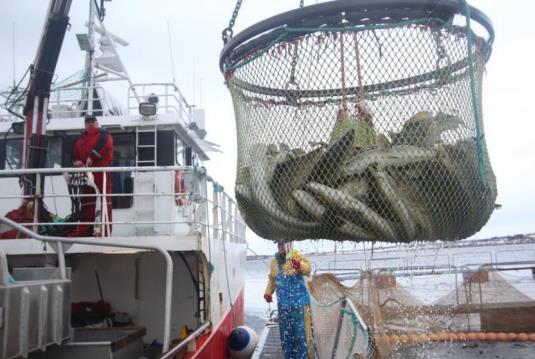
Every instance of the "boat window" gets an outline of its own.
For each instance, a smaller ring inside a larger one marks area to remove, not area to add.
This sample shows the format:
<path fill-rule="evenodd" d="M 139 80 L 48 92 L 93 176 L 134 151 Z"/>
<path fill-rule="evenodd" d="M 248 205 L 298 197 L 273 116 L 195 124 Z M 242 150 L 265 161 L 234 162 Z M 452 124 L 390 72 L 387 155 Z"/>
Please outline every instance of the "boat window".
<path fill-rule="evenodd" d="M 8 169 L 20 169 L 22 165 L 22 138 L 18 138 L 14 139 L 7 139 L 4 143 L 4 157 L 2 160 L 3 168 Z"/>
<path fill-rule="evenodd" d="M 12 138 L 0 141 L 0 169 L 20 169 L 22 165 L 22 146 L 23 138 Z M 45 168 L 49 168 L 54 166 L 54 164 L 62 165 L 62 155 L 63 147 L 62 145 L 63 141 L 61 137 L 47 137 L 48 147 L 47 157 L 45 161 Z"/>
<path fill-rule="evenodd" d="M 170 166 L 174 165 L 175 161 L 175 157 L 176 149 L 175 150 L 176 143 L 175 139 L 177 134 L 172 130 L 168 130 L 166 131 L 158 131 L 157 136 L 157 165 L 162 166 Z"/>
<path fill-rule="evenodd" d="M 74 134 L 76 135 L 67 135 L 63 137 L 62 144 L 62 153 L 61 166 L 64 167 L 69 167 L 67 168 L 73 167 L 73 163 L 72 158 L 74 149 L 74 145 L 76 141 L 80 136 L 79 134 Z"/>
<path fill-rule="evenodd" d="M 62 148 L 63 140 L 60 136 L 48 137 L 48 150 L 46 159 L 45 163 L 45 167 L 50 168 L 54 167 L 56 164 L 61 167 L 62 163 Z"/>
<path fill-rule="evenodd" d="M 112 133 L 114 144 L 114 156 L 112 166 L 117 167 L 126 167 L 135 166 L 135 137 L 134 133 Z M 134 187 L 133 172 L 116 172 L 112 174 L 112 193 L 121 193 L 132 194 Z M 133 196 L 124 196 L 120 197 L 112 197 L 112 208 L 117 209 L 131 208 L 133 204 Z"/>
<path fill-rule="evenodd" d="M 180 166 L 184 164 L 185 162 L 185 146 L 178 136 L 176 138 L 176 165 Z"/>

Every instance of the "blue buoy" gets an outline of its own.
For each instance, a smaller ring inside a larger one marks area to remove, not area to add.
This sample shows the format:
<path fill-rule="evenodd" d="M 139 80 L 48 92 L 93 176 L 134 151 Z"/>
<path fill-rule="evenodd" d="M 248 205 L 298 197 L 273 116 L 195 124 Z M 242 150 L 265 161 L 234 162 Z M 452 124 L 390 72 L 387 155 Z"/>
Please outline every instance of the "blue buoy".
<path fill-rule="evenodd" d="M 250 328 L 246 326 L 240 326 L 233 329 L 229 335 L 227 339 L 227 345 L 231 358 L 236 359 L 245 359 L 251 357 L 255 349 L 258 342 L 258 337 L 256 333 Z"/>

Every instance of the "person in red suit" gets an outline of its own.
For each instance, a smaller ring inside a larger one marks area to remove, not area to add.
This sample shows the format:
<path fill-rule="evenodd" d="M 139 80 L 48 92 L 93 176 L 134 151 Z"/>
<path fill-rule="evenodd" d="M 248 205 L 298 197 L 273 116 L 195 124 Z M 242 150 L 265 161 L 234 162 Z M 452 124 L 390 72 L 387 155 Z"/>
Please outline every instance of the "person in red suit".
<path fill-rule="evenodd" d="M 73 160 L 74 167 L 110 167 L 113 159 L 113 138 L 108 132 L 100 128 L 96 117 L 92 115 L 85 116 L 85 129 L 74 145 Z M 81 199 L 81 222 L 95 222 L 96 212 L 101 210 L 96 208 L 97 197 L 88 196 Z M 72 236 L 84 237 L 96 235 L 95 226 L 79 224 Z M 100 193 L 104 193 L 102 172 L 93 172 L 94 177 L 94 181 Z M 106 194 L 111 194 L 112 188 L 112 181 L 111 172 L 106 173 Z M 106 197 L 108 220 L 112 222 L 112 211 L 111 196 Z M 95 190 L 88 186 L 84 186 L 83 194 L 95 194 Z M 105 228 L 104 235 L 111 235 L 111 224 L 109 224 L 109 231 Z M 101 220 L 104 216 L 100 216 Z"/>

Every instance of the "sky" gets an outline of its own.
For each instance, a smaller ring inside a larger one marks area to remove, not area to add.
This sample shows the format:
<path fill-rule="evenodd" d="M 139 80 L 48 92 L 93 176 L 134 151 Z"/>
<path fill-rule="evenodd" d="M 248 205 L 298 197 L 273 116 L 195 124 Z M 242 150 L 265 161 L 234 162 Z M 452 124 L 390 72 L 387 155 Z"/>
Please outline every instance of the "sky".
<path fill-rule="evenodd" d="M 209 172 L 232 194 L 236 167 L 236 133 L 231 99 L 218 67 L 219 53 L 222 47 L 221 31 L 227 25 L 234 6 L 234 1 L 215 0 L 179 1 L 175 0 L 115 0 L 106 3 L 107 13 L 105 24 L 109 30 L 130 42 L 129 46 L 119 50 L 123 61 L 134 83 L 147 82 L 172 82 L 174 69 L 176 83 L 189 101 L 206 110 L 207 139 L 220 144 L 225 153 L 212 155 L 212 160 L 206 163 Z M 492 55 L 487 65 L 483 91 L 483 115 L 487 144 L 498 184 L 498 202 L 503 208 L 495 211 L 488 223 L 474 238 L 484 238 L 513 234 L 535 232 L 535 157 L 533 153 L 535 126 L 531 101 L 535 101 L 532 87 L 535 82 L 535 28 L 532 17 L 535 10 L 535 2 L 528 0 L 471 0 L 470 4 L 485 12 L 493 21 L 496 34 Z M 18 80 L 34 59 L 48 4 L 46 0 L 1 0 L 0 35 L 0 89 L 11 85 L 14 77 Z M 87 21 L 89 0 L 73 0 L 71 12 L 71 27 L 66 36 L 56 71 L 60 79 L 83 68 L 84 58 L 74 34 L 87 32 L 83 24 Z M 297 7 L 299 1 L 277 0 L 244 0 L 235 28 L 235 33 L 269 16 Z M 275 244 L 260 238 L 248 230 L 248 242 L 253 251 L 266 254 L 275 250 Z M 326 241 L 311 243 L 302 243 L 296 246 L 306 251 L 327 250 L 332 249 L 332 244 Z M 114 91 L 119 101 L 126 101 L 126 87 Z M 168 26 L 169 27 L 174 61 L 171 66 Z M 13 76 L 13 56 L 15 60 L 15 76 Z M 304 5 L 310 5 L 317 1 L 309 0 Z M 13 53 L 13 27 L 15 36 L 15 44 Z M 355 247 L 352 243 L 345 248 Z"/>

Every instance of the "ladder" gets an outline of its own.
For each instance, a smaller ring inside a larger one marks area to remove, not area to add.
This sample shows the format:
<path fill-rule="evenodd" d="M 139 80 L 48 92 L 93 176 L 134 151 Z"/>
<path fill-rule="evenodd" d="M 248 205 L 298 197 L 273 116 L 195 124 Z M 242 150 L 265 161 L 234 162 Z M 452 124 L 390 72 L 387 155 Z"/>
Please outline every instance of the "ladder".
<path fill-rule="evenodd" d="M 146 126 L 148 127 L 136 128 L 136 166 L 140 167 L 147 166 L 157 166 L 157 126 Z M 156 210 L 156 196 L 139 196 L 134 198 L 135 216 L 135 231 L 136 235 L 150 235 L 155 234 L 155 226 L 152 222 L 155 222 L 157 217 Z M 135 192 L 140 193 L 155 193 L 155 187 L 154 172 L 140 172 L 136 173 L 135 182 Z M 151 223 L 138 223 L 139 222 L 149 222 Z"/>
<path fill-rule="evenodd" d="M 143 128 L 137 127 L 136 130 L 136 166 L 157 166 L 157 126 L 148 126 Z"/>
<path fill-rule="evenodd" d="M 198 284 L 198 317 L 199 323 L 204 323 L 207 319 L 207 313 L 206 302 L 207 298 L 206 283 L 206 275 L 201 254 L 203 252 L 197 252 L 197 264 L 198 276 L 197 280 Z"/>

